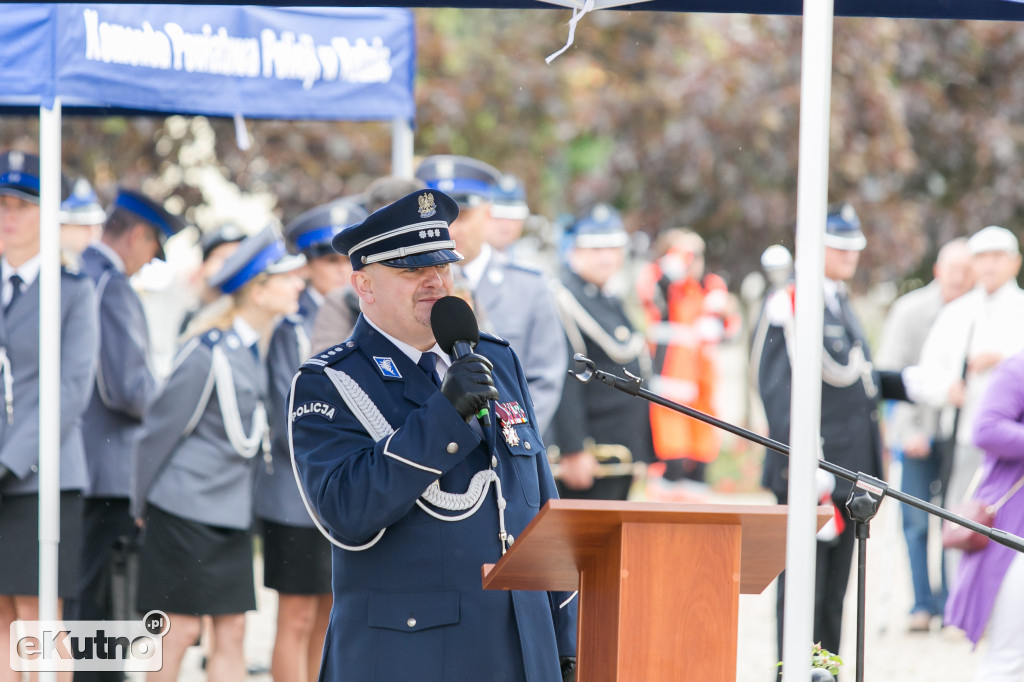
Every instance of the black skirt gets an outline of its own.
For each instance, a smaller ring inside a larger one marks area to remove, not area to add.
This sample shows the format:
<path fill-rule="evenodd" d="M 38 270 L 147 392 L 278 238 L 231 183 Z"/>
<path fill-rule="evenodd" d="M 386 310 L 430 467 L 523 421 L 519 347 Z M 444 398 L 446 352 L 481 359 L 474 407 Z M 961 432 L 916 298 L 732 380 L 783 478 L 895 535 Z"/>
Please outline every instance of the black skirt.
<path fill-rule="evenodd" d="M 38 513 L 39 497 L 37 493 L 22 494 L 4 494 L 0 500 L 0 595 L 39 595 L 39 570 Z M 68 598 L 77 596 L 77 587 L 81 549 L 83 502 L 80 491 L 62 491 L 60 495 L 60 541 L 58 551 L 58 597 Z"/>
<path fill-rule="evenodd" d="M 149 505 L 141 545 L 137 607 L 141 614 L 156 609 L 169 613 L 192 615 L 219 615 L 241 613 L 256 609 L 251 535 L 248 531 L 212 526 L 185 519 Z"/>
<path fill-rule="evenodd" d="M 326 594 L 331 592 L 331 543 L 314 527 L 300 527 L 285 525 L 263 520 L 264 560 L 264 585 L 283 594 L 304 595 Z"/>

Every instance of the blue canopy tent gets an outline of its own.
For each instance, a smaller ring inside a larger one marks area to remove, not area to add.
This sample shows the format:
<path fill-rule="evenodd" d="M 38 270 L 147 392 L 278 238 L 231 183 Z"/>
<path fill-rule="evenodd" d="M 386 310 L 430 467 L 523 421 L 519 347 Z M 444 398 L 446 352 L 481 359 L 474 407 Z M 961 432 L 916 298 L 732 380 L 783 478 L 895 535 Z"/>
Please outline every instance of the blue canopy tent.
<path fill-rule="evenodd" d="M 59 256 L 58 214 L 60 185 L 62 108 L 91 113 L 157 112 L 231 117 L 345 120 L 391 120 L 393 136 L 393 173 L 411 176 L 415 40 L 413 19 L 409 10 L 380 8 L 281 8 L 226 6 L 70 4 L 2 4 L 4 19 L 0 24 L 0 71 L 4 76 L 0 109 L 36 107 L 40 112 L 41 202 L 40 357 L 60 357 Z M 57 547 L 59 540 L 59 433 L 51 427 L 59 404 L 60 365 L 44 362 L 40 368 L 40 403 L 48 406 L 40 430 L 40 619 L 56 620 Z"/>

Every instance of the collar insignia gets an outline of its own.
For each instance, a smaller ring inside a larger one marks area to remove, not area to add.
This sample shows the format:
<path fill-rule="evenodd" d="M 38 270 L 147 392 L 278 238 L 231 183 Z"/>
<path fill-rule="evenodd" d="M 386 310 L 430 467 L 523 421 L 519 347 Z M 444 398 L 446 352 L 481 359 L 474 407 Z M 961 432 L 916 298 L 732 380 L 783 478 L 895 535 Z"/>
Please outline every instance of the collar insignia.
<path fill-rule="evenodd" d="M 402 378 L 392 358 L 388 357 L 379 357 L 375 356 L 373 358 L 377 365 L 383 376 L 391 378 Z"/>

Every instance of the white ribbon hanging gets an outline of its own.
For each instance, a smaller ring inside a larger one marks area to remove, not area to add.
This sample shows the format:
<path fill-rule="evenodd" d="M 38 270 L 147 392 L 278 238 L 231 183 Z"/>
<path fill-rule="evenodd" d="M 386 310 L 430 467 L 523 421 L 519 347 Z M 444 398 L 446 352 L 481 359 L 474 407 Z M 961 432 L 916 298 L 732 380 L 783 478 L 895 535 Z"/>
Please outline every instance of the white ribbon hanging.
<path fill-rule="evenodd" d="M 236 112 L 233 117 L 236 137 L 236 144 L 240 151 L 248 151 L 251 145 L 249 136 L 245 122 L 244 115 L 240 112 Z"/>
<path fill-rule="evenodd" d="M 567 50 L 573 44 L 576 27 L 578 23 L 584 15 L 594 9 L 595 0 L 586 0 L 581 8 L 574 7 L 572 16 L 569 22 L 569 30 L 567 42 L 561 49 L 545 58 L 546 63 L 549 64 Z"/>

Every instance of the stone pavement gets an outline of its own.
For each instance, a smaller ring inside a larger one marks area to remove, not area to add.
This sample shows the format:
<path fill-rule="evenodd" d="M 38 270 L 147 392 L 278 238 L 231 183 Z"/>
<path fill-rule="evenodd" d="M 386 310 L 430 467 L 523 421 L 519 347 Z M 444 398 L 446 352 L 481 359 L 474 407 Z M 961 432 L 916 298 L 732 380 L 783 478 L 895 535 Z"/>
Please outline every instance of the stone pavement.
<path fill-rule="evenodd" d="M 969 644 L 960 632 L 950 629 L 940 630 L 936 620 L 930 634 L 907 633 L 907 615 L 912 601 L 909 574 L 899 521 L 899 503 L 887 498 L 871 527 L 871 538 L 868 542 L 868 588 L 866 632 L 865 679 L 871 682 L 966 682 L 970 680 L 980 653 L 972 652 Z M 776 676 L 775 627 L 774 614 L 775 584 L 759 595 L 740 595 L 737 682 L 771 682 Z M 262 589 L 258 595 L 259 611 L 248 614 L 246 642 L 247 657 L 250 662 L 268 664 L 273 640 L 276 599 L 273 591 Z M 854 566 L 844 614 L 844 636 L 840 654 L 845 662 L 841 676 L 843 680 L 855 680 L 856 602 L 856 570 Z M 199 667 L 200 651 L 194 648 L 189 651 L 180 680 L 187 682 L 200 682 L 206 678 Z M 734 504 L 771 504 L 771 495 L 757 493 L 746 495 L 713 495 L 711 501 Z M 269 674 L 248 677 L 254 682 L 270 682 Z"/>

